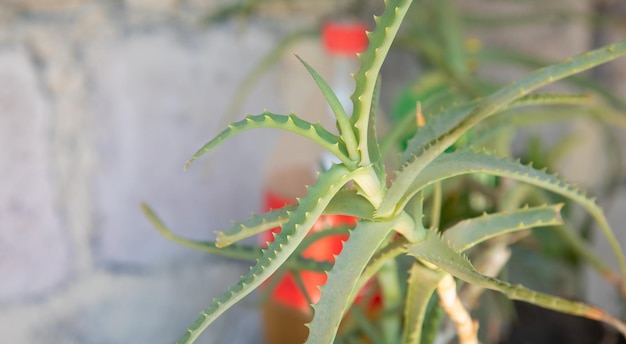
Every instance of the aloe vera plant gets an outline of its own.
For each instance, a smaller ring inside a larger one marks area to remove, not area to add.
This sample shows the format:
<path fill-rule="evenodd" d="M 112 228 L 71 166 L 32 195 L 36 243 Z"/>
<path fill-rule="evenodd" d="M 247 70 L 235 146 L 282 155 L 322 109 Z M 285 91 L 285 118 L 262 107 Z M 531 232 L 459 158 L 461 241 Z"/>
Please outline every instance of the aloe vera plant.
<path fill-rule="evenodd" d="M 328 271 L 328 281 L 321 289 L 321 300 L 313 306 L 314 316 L 310 323 L 307 343 L 332 343 L 336 338 L 340 323 L 362 286 L 386 264 L 401 255 L 412 257 L 401 331 L 390 329 L 405 343 L 418 343 L 425 335 L 428 304 L 434 293 L 453 277 L 464 282 L 503 293 L 509 298 L 570 314 L 586 317 L 607 323 L 626 336 L 626 326 L 621 320 L 593 306 L 530 290 L 520 285 L 513 285 L 478 272 L 463 252 L 486 240 L 530 228 L 562 225 L 561 204 L 543 205 L 503 211 L 465 220 L 443 231 L 438 228 L 437 212 L 441 212 L 440 205 L 431 206 L 430 229 L 425 226 L 424 198 L 426 194 L 440 192 L 441 183 L 460 175 L 475 174 L 490 175 L 520 181 L 557 194 L 579 205 L 592 216 L 611 246 L 619 266 L 619 286 L 626 285 L 626 260 L 600 207 L 582 191 L 543 170 L 469 147 L 447 151 L 462 137 L 483 120 L 518 107 L 549 103 L 577 103 L 580 97 L 564 95 L 533 93 L 541 87 L 614 59 L 626 54 L 626 42 L 617 43 L 573 57 L 536 71 L 488 96 L 458 104 L 436 111 L 426 108 L 423 114 L 418 111 L 419 125 L 403 154 L 401 167 L 389 176 L 375 132 L 377 103 L 380 87 L 379 72 L 412 0 L 386 0 L 384 12 L 375 18 L 376 28 L 368 34 L 370 47 L 359 57 L 362 66 L 354 76 L 356 87 L 353 97 L 353 114 L 347 114 L 331 88 L 309 64 L 301 60 L 324 95 L 335 115 L 338 134 L 301 119 L 294 114 L 282 115 L 266 112 L 235 122 L 196 152 L 186 166 L 227 139 L 246 130 L 261 128 L 276 128 L 292 132 L 314 141 L 336 156 L 340 162 L 320 174 L 297 204 L 255 216 L 218 233 L 217 242 L 195 242 L 178 237 L 167 229 L 150 209 L 145 207 L 147 215 L 161 232 L 178 242 L 213 253 L 256 261 L 249 273 L 204 309 L 178 342 L 191 344 L 219 316 L 285 266 Z M 307 261 L 298 257 L 299 249 L 313 225 L 320 216 L 328 213 L 358 216 L 359 222 L 349 232 L 349 237 L 334 264 Z M 239 246 L 234 242 L 277 226 L 282 228 L 265 250 Z M 464 330 L 459 326 L 470 338 L 475 330 L 471 325 Z"/>

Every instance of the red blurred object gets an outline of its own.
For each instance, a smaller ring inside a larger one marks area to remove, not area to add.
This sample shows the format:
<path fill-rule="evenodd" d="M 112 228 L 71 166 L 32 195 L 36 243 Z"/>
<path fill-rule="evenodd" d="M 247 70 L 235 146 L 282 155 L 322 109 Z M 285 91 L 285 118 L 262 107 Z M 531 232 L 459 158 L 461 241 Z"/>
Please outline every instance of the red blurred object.
<path fill-rule="evenodd" d="M 343 55 L 353 55 L 365 51 L 368 45 L 368 39 L 366 33 L 367 28 L 365 24 L 360 22 L 326 22 L 322 28 L 322 40 L 327 51 L 334 54 Z"/>
<path fill-rule="evenodd" d="M 272 300 L 304 313 L 310 313 L 310 306 L 307 300 L 296 283 L 291 272 L 287 272 L 277 284 L 272 292 Z M 313 259 L 319 261 L 329 261 L 334 262 L 334 257 L 341 252 L 344 241 L 348 240 L 348 235 L 329 235 L 309 246 L 302 254 L 303 258 Z M 327 277 L 325 272 L 306 271 L 304 270 L 299 272 L 306 290 L 312 302 L 317 303 L 321 297 L 319 286 L 325 284 Z M 341 215 L 322 215 L 310 231 L 318 231 L 343 225 L 355 225 L 357 221 L 356 217 Z M 293 204 L 293 200 L 285 199 L 267 190 L 264 197 L 264 211 L 280 208 L 287 204 Z M 279 227 L 265 232 L 260 236 L 263 244 L 274 240 L 273 233 L 281 232 Z M 373 297 L 370 307 L 380 308 L 381 300 L 380 292 Z M 370 288 L 374 285 L 370 282 L 364 289 Z"/>

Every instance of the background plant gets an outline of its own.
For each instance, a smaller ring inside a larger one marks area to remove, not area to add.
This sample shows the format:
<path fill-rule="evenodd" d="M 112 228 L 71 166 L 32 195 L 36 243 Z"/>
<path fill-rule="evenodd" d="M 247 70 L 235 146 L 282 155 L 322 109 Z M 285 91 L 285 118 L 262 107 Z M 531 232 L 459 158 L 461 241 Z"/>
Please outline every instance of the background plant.
<path fill-rule="evenodd" d="M 554 200 L 553 193 L 576 203 L 587 211 L 610 241 L 620 265 L 619 281 L 623 281 L 626 271 L 621 251 L 600 208 L 580 191 L 541 170 L 494 156 L 490 145 L 483 143 L 486 129 L 491 134 L 505 131 L 511 121 L 524 107 L 551 104 L 568 105 L 588 102 L 586 96 L 530 93 L 545 85 L 608 61 L 626 53 L 626 43 L 620 43 L 587 53 L 540 70 L 483 98 L 477 98 L 469 86 L 466 94 L 446 89 L 440 104 L 426 98 L 416 100 L 415 117 L 399 116 L 402 124 L 381 147 L 375 133 L 376 106 L 380 85 L 378 73 L 403 18 L 410 9 L 410 1 L 387 1 L 385 12 L 376 21 L 376 28 L 370 35 L 370 47 L 361 57 L 361 68 L 355 77 L 357 87 L 353 97 L 354 111 L 349 117 L 324 80 L 308 64 L 304 63 L 333 109 L 339 130 L 338 136 L 319 125 L 306 122 L 293 115 L 278 115 L 267 112 L 235 123 L 198 151 L 190 162 L 211 149 L 227 138 L 249 129 L 267 127 L 288 130 L 313 140 L 338 157 L 341 163 L 322 173 L 297 205 L 253 217 L 250 221 L 238 224 L 220 234 L 216 243 L 186 243 L 213 252 L 259 260 L 248 275 L 204 311 L 180 341 L 191 342 L 219 315 L 258 286 L 282 266 L 320 265 L 297 258 L 297 253 L 312 224 L 324 212 L 359 216 L 360 220 L 329 273 L 329 280 L 322 290 L 322 298 L 315 308 L 315 317 L 310 325 L 309 343 L 333 342 L 340 322 L 360 287 L 381 269 L 392 273 L 380 283 L 384 295 L 391 295 L 393 290 L 401 290 L 396 269 L 385 269 L 399 255 L 409 256 L 410 274 L 405 289 L 406 303 L 394 305 L 387 301 L 386 308 L 404 307 L 404 316 L 389 316 L 375 329 L 386 339 L 402 337 L 404 342 L 419 342 L 431 326 L 422 326 L 428 310 L 428 303 L 437 288 L 441 296 L 456 289 L 451 276 L 480 287 L 497 290 L 508 296 L 545 307 L 606 322 L 624 333 L 624 325 L 617 319 L 594 307 L 514 286 L 477 272 L 462 252 L 489 238 L 498 237 L 532 227 L 562 225 L 561 203 L 519 209 L 519 204 L 527 199 Z M 517 188 L 513 188 L 505 206 L 491 207 L 494 213 L 460 222 L 441 223 L 443 197 L 460 175 L 479 174 L 520 181 L 550 191 L 549 196 L 532 192 L 521 197 Z M 280 224 L 283 230 L 265 251 L 230 245 L 232 242 Z M 400 166 L 389 186 L 382 152 L 386 152 L 404 137 L 408 137 Z M 444 307 L 457 322 L 460 339 L 469 343 L 476 332 L 462 309 L 453 303 Z M 166 230 L 154 215 L 146 209 L 157 227 L 177 240 L 184 241 Z M 585 254 L 584 243 L 571 235 L 572 242 Z M 469 149 L 470 144 L 480 144 L 484 150 Z M 609 274 L 602 264 L 595 264 L 602 273 Z M 406 130 L 408 123 L 414 123 L 413 130 Z M 457 79 L 464 84 L 468 74 Z M 497 118 L 508 124 L 498 125 Z M 346 186 L 352 180 L 354 187 Z M 384 298 L 388 301 L 402 298 Z"/>

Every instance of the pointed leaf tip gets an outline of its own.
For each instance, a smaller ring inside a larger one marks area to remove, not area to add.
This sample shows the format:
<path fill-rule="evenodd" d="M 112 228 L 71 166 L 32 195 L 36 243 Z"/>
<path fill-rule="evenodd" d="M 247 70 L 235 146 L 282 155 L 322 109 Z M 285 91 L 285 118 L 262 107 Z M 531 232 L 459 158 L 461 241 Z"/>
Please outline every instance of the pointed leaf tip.
<path fill-rule="evenodd" d="M 187 160 L 187 161 L 184 166 L 183 169 L 183 171 L 187 171 L 192 163 L 195 159 L 192 158 L 192 159 Z"/>

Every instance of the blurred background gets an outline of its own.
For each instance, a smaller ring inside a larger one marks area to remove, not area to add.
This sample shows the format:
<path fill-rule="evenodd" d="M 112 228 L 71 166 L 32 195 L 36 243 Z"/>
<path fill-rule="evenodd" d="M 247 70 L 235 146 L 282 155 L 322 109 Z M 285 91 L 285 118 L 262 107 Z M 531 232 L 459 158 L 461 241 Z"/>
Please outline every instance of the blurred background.
<path fill-rule="evenodd" d="M 272 131 L 252 131 L 231 140 L 183 172 L 185 161 L 230 121 L 268 109 L 276 113 L 294 112 L 307 119 L 326 121 L 328 109 L 310 77 L 290 52 L 296 52 L 327 78 L 333 78 L 333 60 L 324 50 L 317 33 L 323 20 L 345 16 L 371 21 L 371 14 L 380 13 L 380 1 L 98 0 L 5 0 L 0 2 L 0 343 L 173 343 L 209 302 L 248 271 L 247 264 L 196 252 L 163 239 L 150 225 L 138 206 L 147 201 L 177 233 L 193 239 L 213 239 L 213 232 L 262 209 L 261 198 L 269 172 L 315 162 L 317 153 L 308 142 Z M 471 0 L 455 3 L 459 20 L 445 25 L 462 25 L 468 52 L 516 52 L 478 62 L 473 72 L 505 83 L 524 74 L 536 64 L 553 62 L 614 40 L 626 39 L 626 7 L 623 2 L 606 0 L 518 1 Z M 531 137 L 541 137 L 549 146 L 567 129 L 577 132 L 577 150 L 559 161 L 559 173 L 598 194 L 618 235 L 626 246 L 626 188 L 622 174 L 608 182 L 605 173 L 615 161 L 623 169 L 624 155 L 603 156 L 603 131 L 583 119 L 553 126 L 541 126 L 519 133 L 519 151 Z M 438 59 L 409 42 L 394 50 L 383 70 L 382 112 L 392 113 L 404 88 Z M 260 327 L 255 300 L 248 298 L 227 313 L 202 337 L 202 343 L 258 343 Z M 605 99 L 626 117 L 626 59 L 622 59 L 586 75 L 611 93 Z M 619 314 L 613 290 L 590 272 L 583 285 L 589 300 Z M 239 88 L 261 59 L 276 52 L 246 95 Z M 278 52 L 274 49 L 296 31 L 303 35 Z M 611 147 L 620 149 L 626 142 L 624 131 L 617 132 Z M 607 251 L 605 242 L 593 242 L 599 252 Z M 238 96 L 234 112 L 231 100 Z"/>

